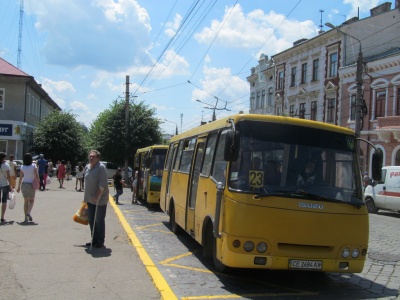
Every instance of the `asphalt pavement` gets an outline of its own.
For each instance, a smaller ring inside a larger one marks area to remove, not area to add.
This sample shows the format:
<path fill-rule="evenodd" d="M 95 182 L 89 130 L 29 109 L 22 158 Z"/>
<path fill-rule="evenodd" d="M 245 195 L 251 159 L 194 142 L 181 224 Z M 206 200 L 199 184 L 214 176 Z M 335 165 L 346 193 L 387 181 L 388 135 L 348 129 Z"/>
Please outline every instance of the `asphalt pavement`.
<path fill-rule="evenodd" d="M 16 206 L 13 210 L 7 209 L 5 216 L 6 222 L 0 224 L 0 299 L 145 299 L 159 299 L 163 296 L 153 279 L 158 277 L 149 275 L 149 268 L 143 262 L 143 258 L 138 250 L 131 244 L 132 237 L 128 235 L 126 229 L 119 219 L 113 202 L 107 206 L 105 248 L 88 248 L 84 245 L 90 241 L 90 231 L 89 226 L 78 224 L 71 219 L 83 200 L 83 192 L 75 191 L 75 177 L 73 181 L 64 181 L 64 187 L 62 190 L 54 179 L 46 191 L 37 191 L 34 206 L 32 212 L 33 222 L 24 222 L 23 203 L 22 194 L 16 192 Z M 130 189 L 125 191 L 130 194 Z"/>

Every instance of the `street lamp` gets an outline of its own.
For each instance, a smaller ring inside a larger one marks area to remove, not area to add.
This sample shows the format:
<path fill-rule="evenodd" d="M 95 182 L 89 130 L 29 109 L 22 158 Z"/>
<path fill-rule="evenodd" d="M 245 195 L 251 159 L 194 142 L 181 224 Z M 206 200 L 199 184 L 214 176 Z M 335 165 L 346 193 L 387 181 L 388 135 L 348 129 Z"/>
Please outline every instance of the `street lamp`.
<path fill-rule="evenodd" d="M 178 135 L 178 127 L 177 123 L 176 123 L 172 121 L 170 121 L 166 119 L 164 119 L 164 121 L 172 123 L 176 125 L 176 128 L 175 135 Z"/>
<path fill-rule="evenodd" d="M 328 22 L 324 24 L 326 25 L 326 26 L 336 30 L 341 33 L 345 35 L 347 35 L 353 38 L 358 41 L 359 45 L 359 50 L 357 62 L 356 79 L 357 89 L 356 93 L 355 110 L 355 133 L 357 138 L 361 137 L 360 136 L 361 126 L 361 116 L 362 94 L 362 84 L 363 86 L 362 69 L 363 60 L 362 53 L 362 48 L 361 41 L 357 38 L 339 29 L 339 28 Z M 358 144 L 358 150 L 359 148 L 359 141 Z M 359 151 L 358 154 L 360 154 Z"/>
<path fill-rule="evenodd" d="M 223 108 L 217 108 L 218 102 L 220 99 L 218 97 L 214 97 L 216 98 L 216 102 L 214 106 L 211 105 L 211 104 L 200 101 L 202 100 L 197 99 L 196 101 L 207 105 L 211 107 L 203 107 L 207 109 L 212 109 L 213 111 L 212 121 L 214 121 L 216 120 L 216 116 L 215 111 L 218 110 L 225 110 L 230 111 L 230 110 L 226 108 L 227 102 L 223 100 L 220 100 L 225 102 L 225 107 Z"/>

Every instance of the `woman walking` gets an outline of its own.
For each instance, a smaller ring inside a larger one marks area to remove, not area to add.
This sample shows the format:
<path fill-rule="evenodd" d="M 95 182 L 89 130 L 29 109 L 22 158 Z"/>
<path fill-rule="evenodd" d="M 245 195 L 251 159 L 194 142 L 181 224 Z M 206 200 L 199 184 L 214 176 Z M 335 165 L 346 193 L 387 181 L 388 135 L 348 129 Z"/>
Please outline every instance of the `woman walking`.
<path fill-rule="evenodd" d="M 66 173 L 66 169 L 65 162 L 66 161 L 62 160 L 60 165 L 58 166 L 58 170 L 57 174 L 60 185 L 59 188 L 63 188 L 63 184 Z"/>
<path fill-rule="evenodd" d="M 10 187 L 10 166 L 5 162 L 6 154 L 2 152 L 0 154 L 1 171 L 0 174 L 0 180 L 1 204 L 2 202 L 1 209 L 1 223 L 6 222 L 5 217 L 5 213 L 7 206 L 7 201 L 9 193 L 9 191 L 13 191 L 12 187 Z"/>
<path fill-rule="evenodd" d="M 21 166 L 18 187 L 17 192 L 19 193 L 21 190 L 24 200 L 24 208 L 25 222 L 33 221 L 31 214 L 32 209 L 34 204 L 35 196 L 35 190 L 32 185 L 32 181 L 37 180 L 39 183 L 39 176 L 38 171 L 36 165 L 32 164 L 32 157 L 30 153 L 25 153 L 23 160 L 23 165 Z"/>

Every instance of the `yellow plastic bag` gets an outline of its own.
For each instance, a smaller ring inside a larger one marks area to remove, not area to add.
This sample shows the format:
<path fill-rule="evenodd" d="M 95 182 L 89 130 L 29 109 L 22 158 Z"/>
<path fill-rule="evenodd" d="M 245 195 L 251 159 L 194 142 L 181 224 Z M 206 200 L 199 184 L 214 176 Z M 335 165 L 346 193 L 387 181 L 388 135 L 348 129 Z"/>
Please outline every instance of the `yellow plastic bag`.
<path fill-rule="evenodd" d="M 75 214 L 74 213 L 73 220 L 79 224 L 88 225 L 88 207 L 86 203 L 84 202 L 82 202 L 81 206 Z"/>

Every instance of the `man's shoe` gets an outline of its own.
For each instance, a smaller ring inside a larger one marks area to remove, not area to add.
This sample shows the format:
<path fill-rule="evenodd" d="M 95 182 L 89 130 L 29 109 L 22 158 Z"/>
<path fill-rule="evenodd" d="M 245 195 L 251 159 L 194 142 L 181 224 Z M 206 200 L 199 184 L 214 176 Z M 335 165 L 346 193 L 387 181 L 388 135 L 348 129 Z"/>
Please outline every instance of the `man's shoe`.
<path fill-rule="evenodd" d="M 101 248 L 105 247 L 104 244 L 100 243 L 97 243 L 93 246 L 96 248 Z"/>
<path fill-rule="evenodd" d="M 27 214 L 27 219 L 28 217 L 29 221 L 33 221 L 33 219 L 31 215 L 29 214 Z"/>

